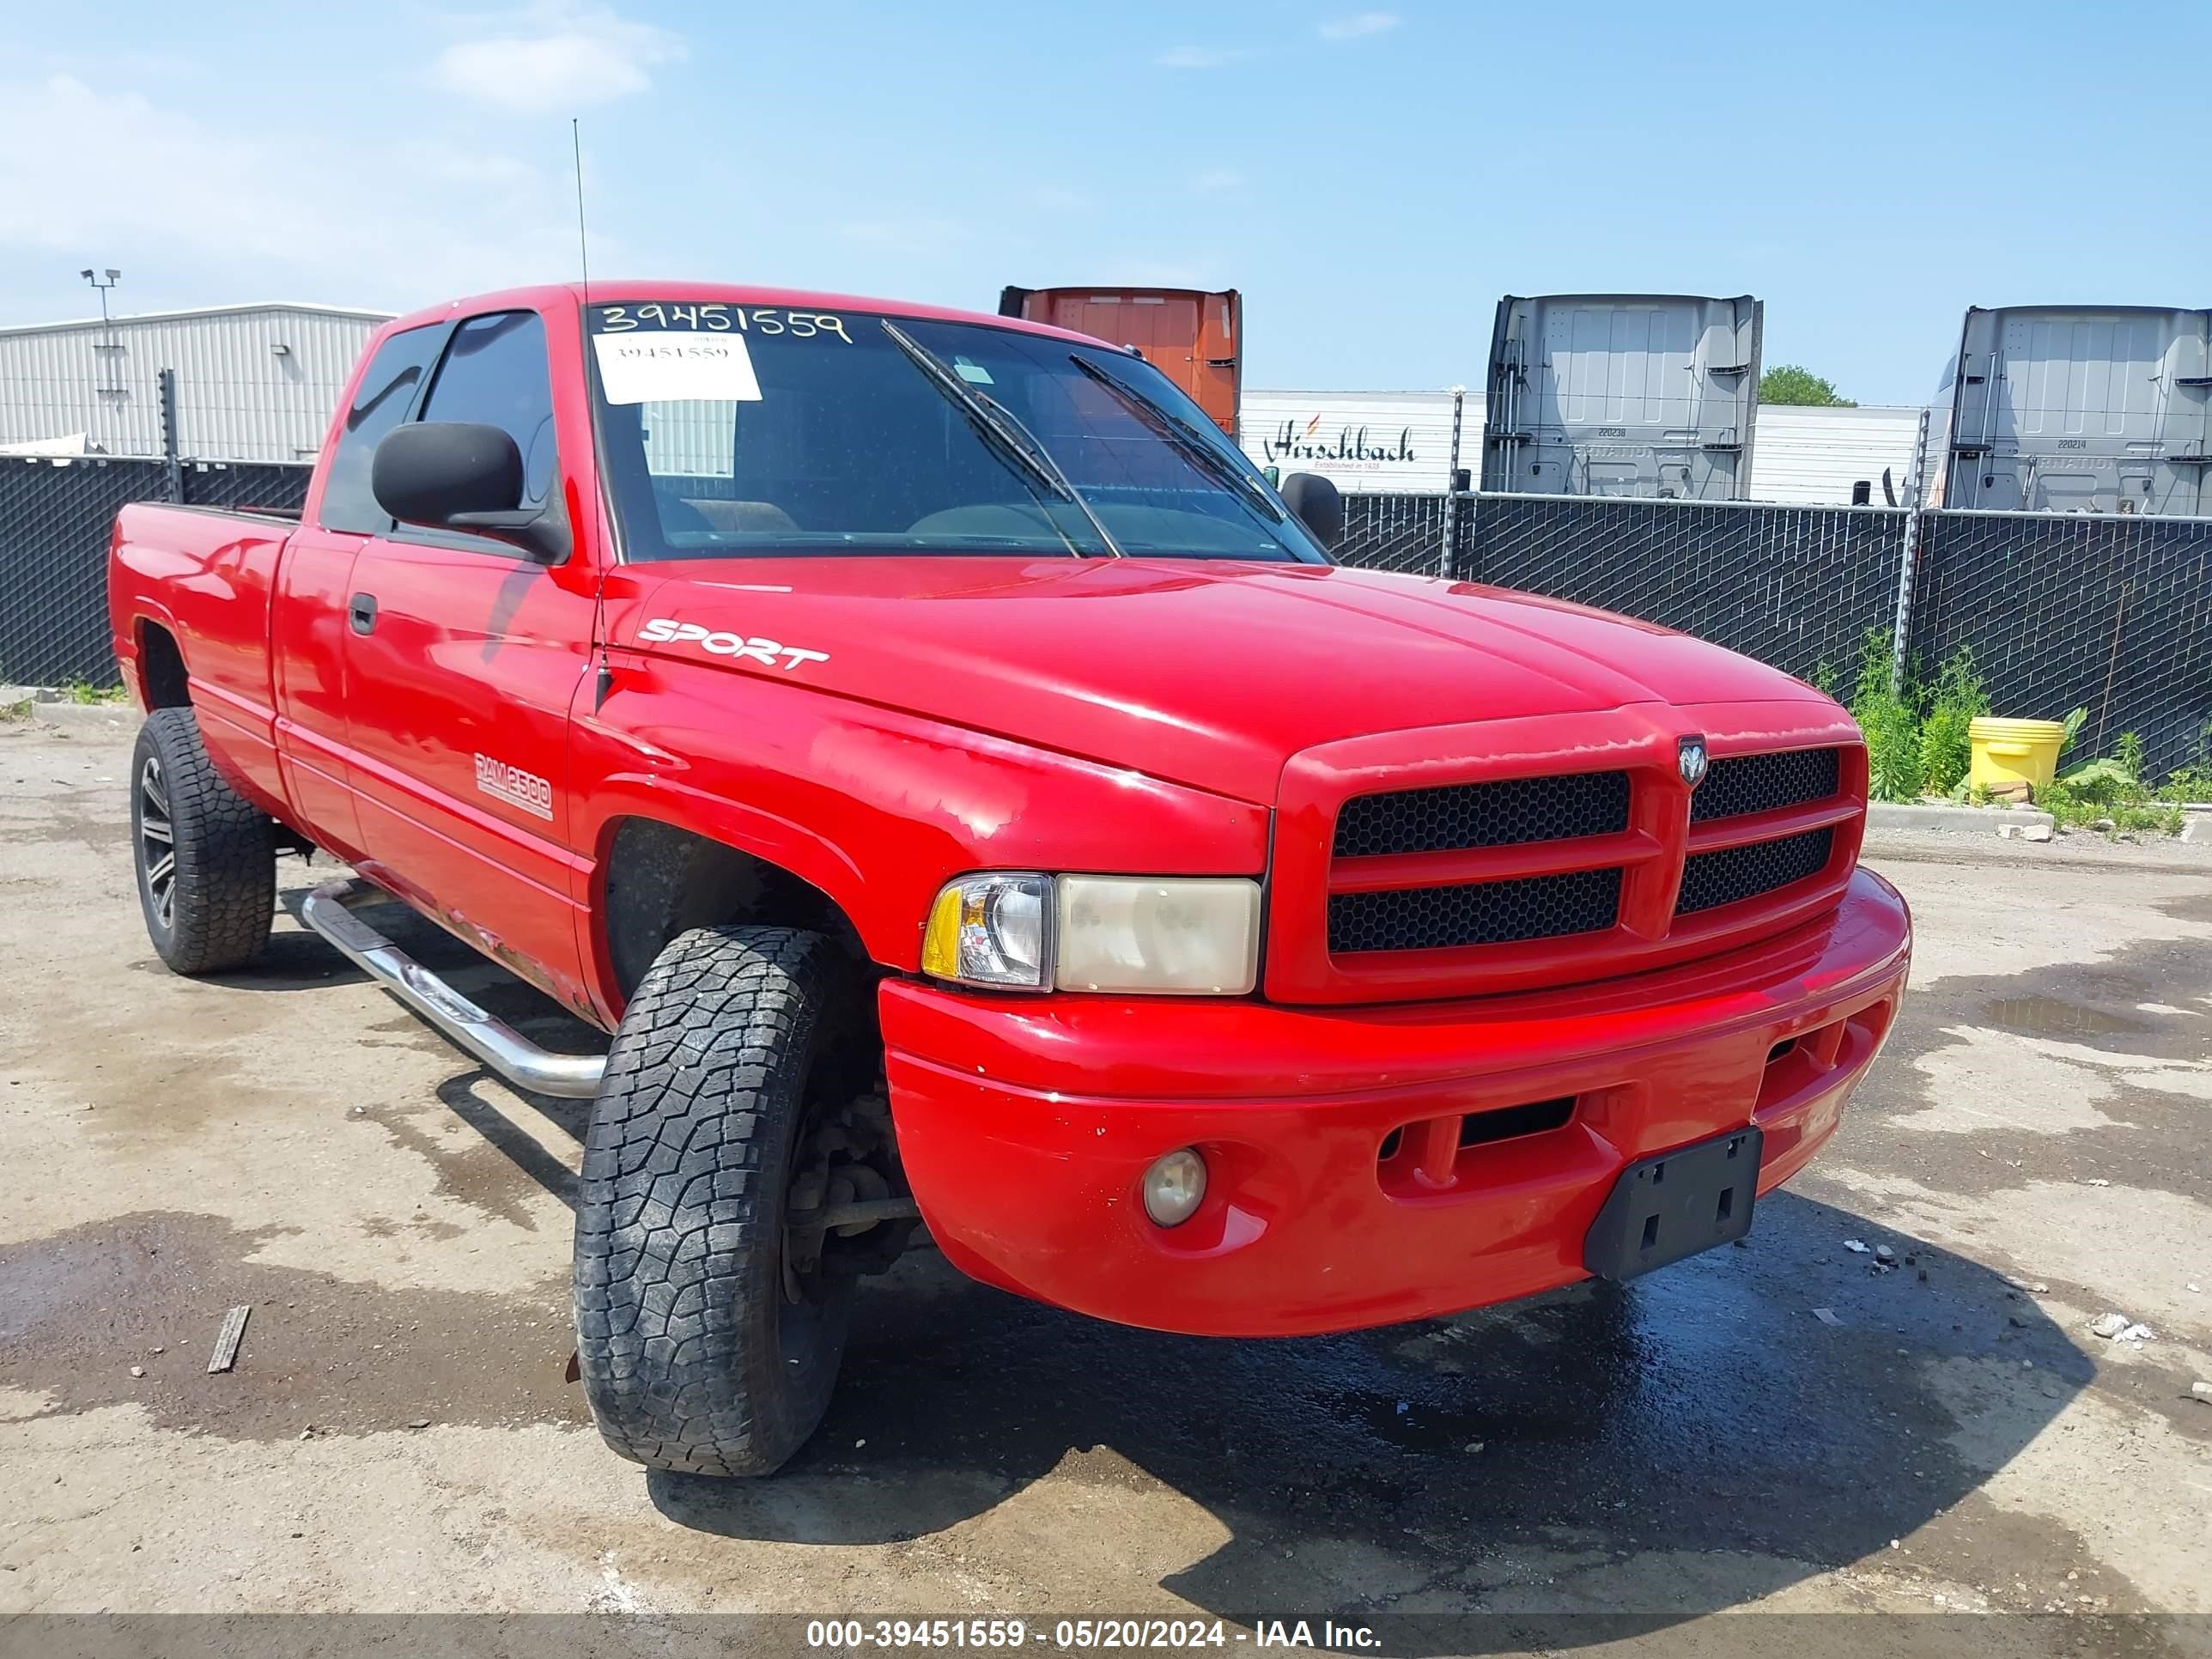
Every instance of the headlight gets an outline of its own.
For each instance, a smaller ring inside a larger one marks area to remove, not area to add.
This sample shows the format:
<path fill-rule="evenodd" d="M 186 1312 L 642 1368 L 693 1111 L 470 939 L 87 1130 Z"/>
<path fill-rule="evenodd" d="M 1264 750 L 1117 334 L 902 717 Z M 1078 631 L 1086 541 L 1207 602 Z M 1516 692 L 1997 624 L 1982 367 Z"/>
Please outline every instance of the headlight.
<path fill-rule="evenodd" d="M 1052 881 L 1045 876 L 1000 874 L 966 877 L 947 885 L 933 902 L 925 935 L 922 958 L 923 971 L 939 978 L 992 987 L 1045 989 L 1050 981 L 1048 930 L 1052 911 Z"/>
<path fill-rule="evenodd" d="M 1257 883 L 1245 879 L 1114 878 L 1065 876 L 1056 881 L 1056 984 L 1063 989 L 1242 995 L 1255 986 L 1260 891 Z"/>
<path fill-rule="evenodd" d="M 932 907 L 923 943 L 922 968 L 933 977 L 988 987 L 1130 993 L 1243 995 L 1257 985 L 1260 885 L 1245 878 L 998 875 L 967 876 L 946 886 Z"/>

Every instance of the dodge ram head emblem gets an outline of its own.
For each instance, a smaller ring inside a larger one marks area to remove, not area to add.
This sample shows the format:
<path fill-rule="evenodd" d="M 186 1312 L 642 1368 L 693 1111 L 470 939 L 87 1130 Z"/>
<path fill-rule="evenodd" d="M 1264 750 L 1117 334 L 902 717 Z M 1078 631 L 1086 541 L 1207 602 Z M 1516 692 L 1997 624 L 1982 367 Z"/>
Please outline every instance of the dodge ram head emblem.
<path fill-rule="evenodd" d="M 1702 737 L 1684 737 L 1678 741 L 1678 768 L 1681 779 L 1690 789 L 1694 790 L 1706 775 L 1709 763 L 1705 740 Z"/>

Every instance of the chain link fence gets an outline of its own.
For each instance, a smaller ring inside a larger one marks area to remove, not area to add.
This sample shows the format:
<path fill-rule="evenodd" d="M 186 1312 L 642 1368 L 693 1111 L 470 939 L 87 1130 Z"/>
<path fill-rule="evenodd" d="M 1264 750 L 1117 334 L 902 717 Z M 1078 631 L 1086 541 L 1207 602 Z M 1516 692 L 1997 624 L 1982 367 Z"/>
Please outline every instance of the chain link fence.
<path fill-rule="evenodd" d="M 1715 641 L 1802 677 L 1850 670 L 1868 627 L 1888 627 L 1893 617 L 1908 515 L 1888 508 L 1813 507 L 1610 498 L 1483 495 L 1472 504 L 1472 523 L 1455 574 L 1463 578 L 1571 600 L 1645 619 Z"/>
<path fill-rule="evenodd" d="M 297 512 L 304 501 L 309 468 L 305 465 L 186 462 L 98 457 L 0 458 L 0 683 L 61 684 L 79 679 L 102 686 L 116 680 L 106 611 L 106 560 L 116 514 L 129 502 L 151 500 L 208 506 Z"/>
<path fill-rule="evenodd" d="M 312 464 L 206 461 L 181 463 L 179 499 L 187 505 L 296 514 L 303 510 Z"/>
<path fill-rule="evenodd" d="M 1347 495 L 1346 536 L 1336 554 L 1341 563 L 1421 574 L 1441 574 L 1563 599 L 1661 623 L 1726 646 L 1807 678 L 1833 674 L 1847 686 L 1866 629 L 1892 625 L 1910 517 L 1903 509 L 1802 507 L 1642 499 L 1466 494 L 1458 498 L 1449 560 L 1445 559 L 1446 496 Z M 1395 536 L 1379 532 L 1384 527 L 1408 527 Z"/>
<path fill-rule="evenodd" d="M 1676 628 L 1808 678 L 1828 674 L 1846 696 L 1864 633 L 1895 625 L 1901 562 L 1915 518 L 1903 510 L 1579 497 L 1376 493 L 1347 495 L 1340 562 L 1409 574 L 1446 574 L 1590 605 Z M 2081 753 L 2110 753 L 2123 732 L 2139 732 L 2154 776 L 2212 753 L 2212 520 L 1942 510 L 1921 514 L 1906 654 L 1925 675 L 1963 646 L 1972 650 L 1999 713 L 2055 719 L 2075 707 L 2089 709 Z M 297 513 L 305 501 L 307 465 L 73 457 L 0 459 L 0 682 L 113 682 L 106 605 L 106 556 L 116 512 L 135 500 Z"/>
<path fill-rule="evenodd" d="M 1362 494 L 1344 495 L 1345 530 L 1336 554 L 1339 562 L 1369 568 L 1430 575 L 1439 572 L 1450 498 L 1442 495 Z"/>
<path fill-rule="evenodd" d="M 1575 601 L 1671 626 L 1834 688 L 1848 699 L 1867 630 L 1893 634 L 1901 597 L 1907 605 L 1906 660 L 1924 678 L 1963 647 L 1971 651 L 1998 713 L 2055 720 L 2076 707 L 2090 711 L 2078 756 L 2111 754 L 2124 732 L 2140 735 L 2149 775 L 2212 759 L 2212 520 L 2068 514 L 1861 508 L 1481 494 L 1460 497 L 1450 559 L 1445 559 L 1445 496 L 1350 495 L 1340 562 L 1415 574 L 1444 574 Z M 1912 588 L 1900 596 L 1901 561 L 1917 521 L 1919 538 Z"/>
<path fill-rule="evenodd" d="M 168 470 L 161 461 L 73 457 L 64 465 L 41 459 L 0 459 L 0 682 L 55 685 L 79 678 L 106 685 L 115 679 L 106 605 L 106 560 L 109 532 L 119 507 L 130 501 L 167 495 Z"/>
<path fill-rule="evenodd" d="M 2124 732 L 2139 733 L 2149 776 L 2204 760 L 2212 750 L 2212 520 L 2147 516 L 1947 511 L 1926 514 L 1910 629 L 1911 655 L 1926 674 L 1962 647 L 1971 649 L 1996 711 L 2012 717 L 2059 719 L 2075 707 L 2088 710 L 2079 754 L 2110 755 Z"/>

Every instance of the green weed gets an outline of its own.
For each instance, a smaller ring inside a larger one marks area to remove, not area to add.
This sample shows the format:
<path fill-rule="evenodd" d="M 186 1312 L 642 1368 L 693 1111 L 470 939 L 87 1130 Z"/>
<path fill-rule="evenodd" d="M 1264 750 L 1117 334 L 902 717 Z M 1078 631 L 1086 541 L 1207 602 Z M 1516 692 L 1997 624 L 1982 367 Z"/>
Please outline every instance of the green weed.
<path fill-rule="evenodd" d="M 1920 787 L 1925 794 L 1948 795 L 1966 777 L 1971 760 L 1971 720 L 1990 712 L 1987 693 L 1968 649 L 1962 647 L 1946 662 L 1939 674 L 1921 725 L 1919 740 Z"/>

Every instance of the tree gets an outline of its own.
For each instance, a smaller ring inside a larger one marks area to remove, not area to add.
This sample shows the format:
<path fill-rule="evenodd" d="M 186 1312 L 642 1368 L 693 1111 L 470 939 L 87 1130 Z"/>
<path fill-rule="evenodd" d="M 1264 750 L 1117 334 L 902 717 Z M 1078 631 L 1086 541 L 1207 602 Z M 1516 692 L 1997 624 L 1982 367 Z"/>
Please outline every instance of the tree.
<path fill-rule="evenodd" d="M 1766 404 L 1856 407 L 1856 401 L 1841 396 L 1832 381 L 1797 364 L 1779 364 L 1765 371 L 1759 382 L 1759 400 Z"/>

